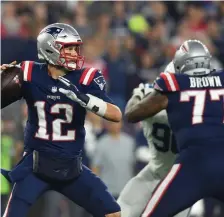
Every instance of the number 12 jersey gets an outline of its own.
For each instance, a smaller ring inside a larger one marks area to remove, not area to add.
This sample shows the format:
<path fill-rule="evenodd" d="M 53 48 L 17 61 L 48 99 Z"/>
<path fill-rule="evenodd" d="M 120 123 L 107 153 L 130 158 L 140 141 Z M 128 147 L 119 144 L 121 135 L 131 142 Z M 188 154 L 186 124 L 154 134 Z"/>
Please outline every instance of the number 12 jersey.
<path fill-rule="evenodd" d="M 23 92 L 23 98 L 25 99 L 28 106 L 28 119 L 27 121 L 24 135 L 25 151 L 29 151 L 34 149 L 40 151 L 50 154 L 62 157 L 71 158 L 81 153 L 85 139 L 85 134 L 84 123 L 86 112 L 85 108 L 84 108 L 77 103 L 69 99 L 57 90 L 61 87 L 66 88 L 60 81 L 51 77 L 48 73 L 47 65 L 29 61 L 22 62 L 22 66 L 24 73 L 24 80 L 22 88 Z M 94 68 L 85 68 L 81 70 L 75 70 L 67 73 L 64 77 L 72 82 L 83 93 L 88 93 L 100 98 L 105 101 L 111 103 L 112 102 L 105 92 L 105 87 L 106 83 L 101 72 Z"/>

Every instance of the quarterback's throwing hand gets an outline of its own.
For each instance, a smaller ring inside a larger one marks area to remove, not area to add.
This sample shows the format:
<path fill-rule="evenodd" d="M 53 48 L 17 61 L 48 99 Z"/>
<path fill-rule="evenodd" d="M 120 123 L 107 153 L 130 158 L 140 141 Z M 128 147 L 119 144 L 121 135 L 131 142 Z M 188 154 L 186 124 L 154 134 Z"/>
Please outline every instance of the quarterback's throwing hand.
<path fill-rule="evenodd" d="M 15 66 L 17 62 L 15 61 L 11 62 L 13 63 L 8 64 L 4 64 L 0 66 L 0 70 L 2 71 L 8 68 L 13 67 Z"/>

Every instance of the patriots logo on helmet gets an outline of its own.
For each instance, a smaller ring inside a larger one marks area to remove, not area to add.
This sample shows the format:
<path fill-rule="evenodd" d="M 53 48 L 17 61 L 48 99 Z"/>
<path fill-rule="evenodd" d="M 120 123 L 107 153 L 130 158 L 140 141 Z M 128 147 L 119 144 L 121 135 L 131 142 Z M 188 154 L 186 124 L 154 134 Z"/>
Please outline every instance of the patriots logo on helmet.
<path fill-rule="evenodd" d="M 50 34 L 56 39 L 58 35 L 59 34 L 63 31 L 63 28 L 55 27 L 51 27 L 47 29 L 43 32 L 45 32 Z"/>
<path fill-rule="evenodd" d="M 94 79 L 95 83 L 99 86 L 101 90 L 103 90 L 106 84 L 106 82 L 103 76 L 100 76 Z"/>

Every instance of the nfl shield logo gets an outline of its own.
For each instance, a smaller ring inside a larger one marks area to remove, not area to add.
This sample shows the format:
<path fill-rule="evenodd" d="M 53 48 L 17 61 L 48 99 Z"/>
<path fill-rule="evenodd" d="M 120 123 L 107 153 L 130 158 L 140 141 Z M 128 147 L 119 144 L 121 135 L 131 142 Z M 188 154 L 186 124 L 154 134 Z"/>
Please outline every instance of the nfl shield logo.
<path fill-rule="evenodd" d="M 56 93 L 57 91 L 57 87 L 55 86 L 54 85 L 51 89 L 52 93 Z"/>

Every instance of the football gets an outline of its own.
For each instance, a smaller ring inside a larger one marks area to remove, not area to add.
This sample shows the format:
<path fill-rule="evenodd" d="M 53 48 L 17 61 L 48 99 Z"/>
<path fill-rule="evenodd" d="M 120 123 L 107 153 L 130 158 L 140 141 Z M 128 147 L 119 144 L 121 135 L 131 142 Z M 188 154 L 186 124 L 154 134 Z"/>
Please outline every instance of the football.
<path fill-rule="evenodd" d="M 1 72 L 1 108 L 3 108 L 12 103 L 16 101 L 22 97 L 22 88 L 21 88 L 23 80 L 23 72 L 21 68 L 14 66 L 16 67 L 11 67 L 6 69 Z"/>

